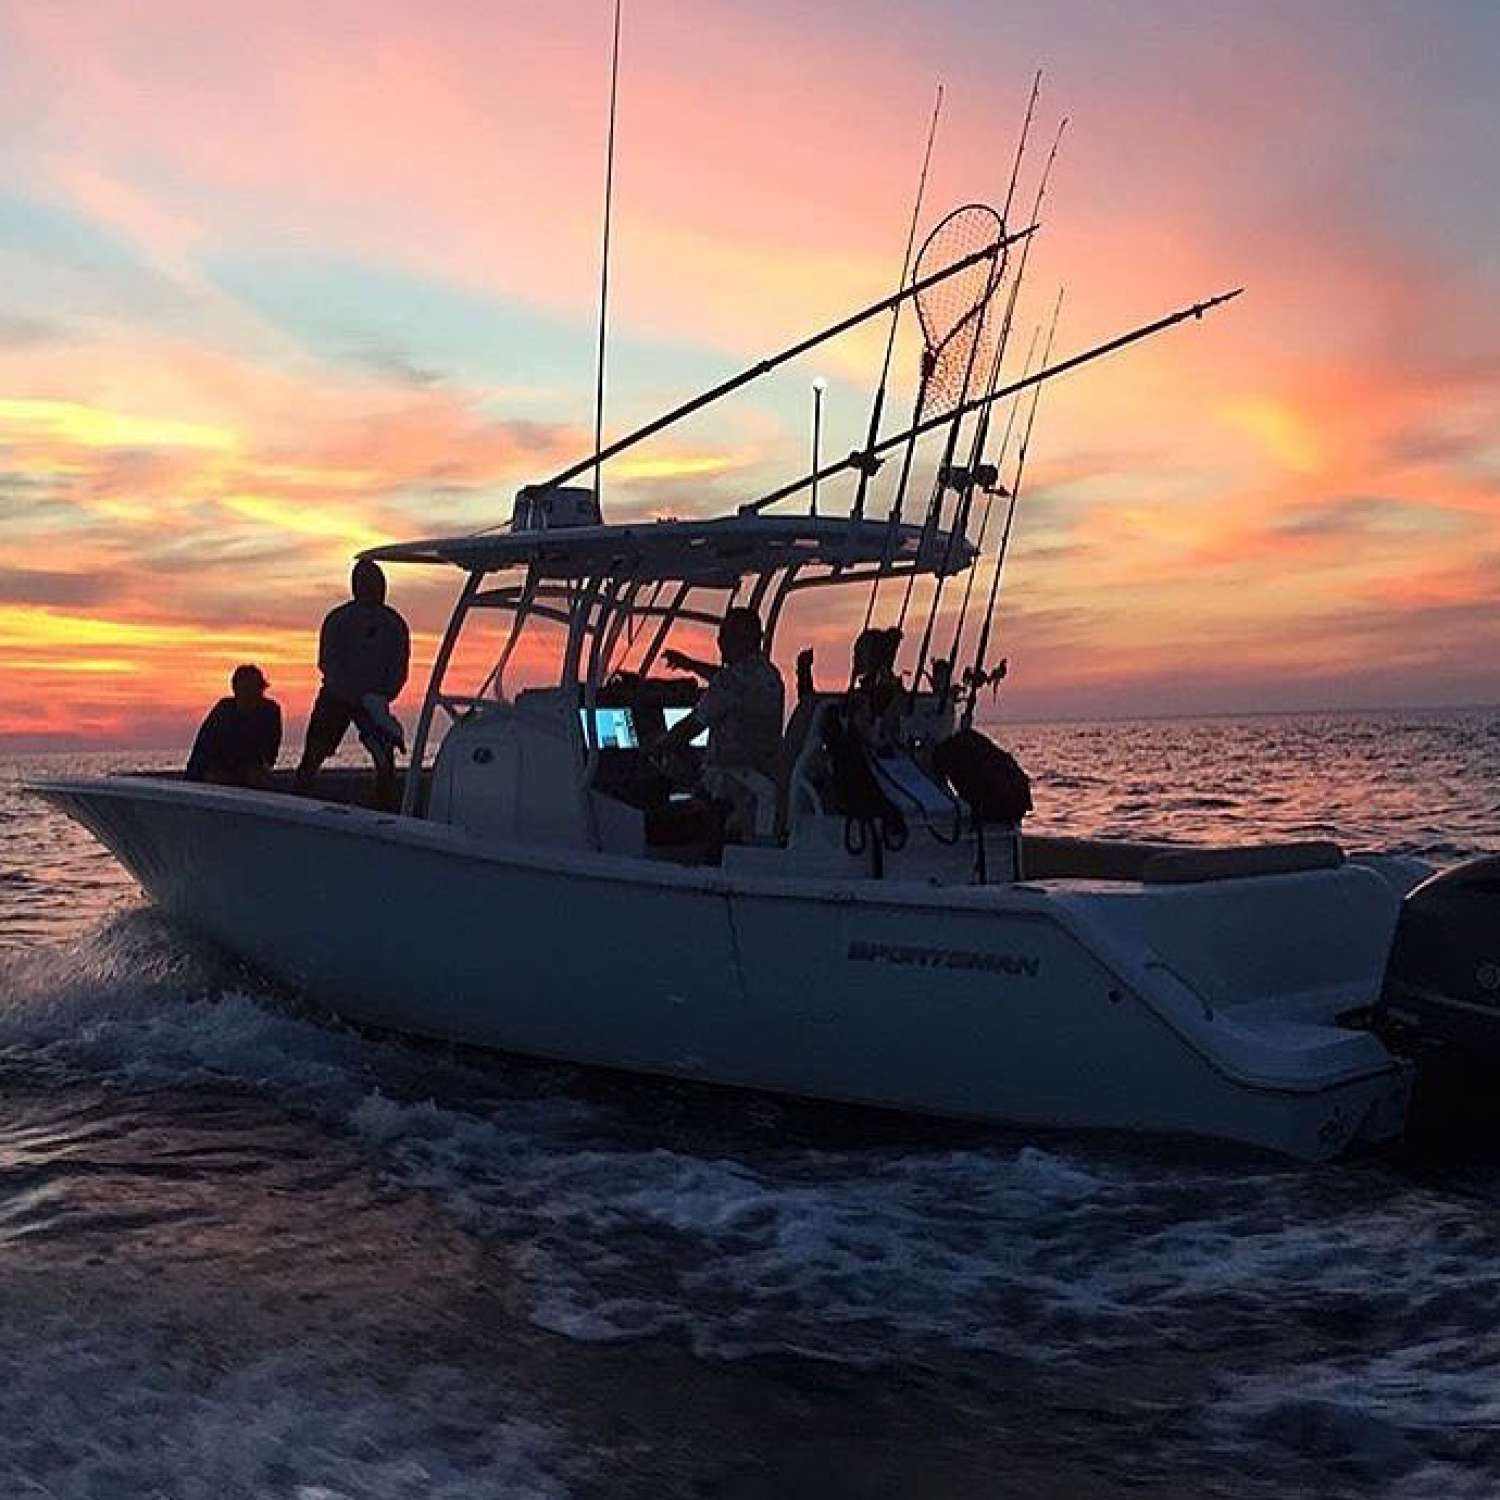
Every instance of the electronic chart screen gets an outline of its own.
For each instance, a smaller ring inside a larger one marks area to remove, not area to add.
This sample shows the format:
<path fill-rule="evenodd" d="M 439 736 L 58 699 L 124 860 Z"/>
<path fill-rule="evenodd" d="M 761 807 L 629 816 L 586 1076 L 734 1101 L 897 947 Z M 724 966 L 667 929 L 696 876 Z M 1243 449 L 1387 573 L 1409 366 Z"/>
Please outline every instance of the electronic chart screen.
<path fill-rule="evenodd" d="M 676 707 L 668 707 L 663 710 L 664 723 L 667 730 L 671 729 L 682 720 L 689 716 L 692 710 L 688 708 Z M 705 729 L 698 734 L 690 743 L 693 747 L 700 748 L 706 746 L 709 732 Z"/>
<path fill-rule="evenodd" d="M 597 746 L 602 749 L 634 750 L 639 748 L 639 739 L 631 710 L 627 708 L 606 707 L 593 709 Z M 589 727 L 589 710 L 580 708 L 580 720 L 587 742 Z"/>

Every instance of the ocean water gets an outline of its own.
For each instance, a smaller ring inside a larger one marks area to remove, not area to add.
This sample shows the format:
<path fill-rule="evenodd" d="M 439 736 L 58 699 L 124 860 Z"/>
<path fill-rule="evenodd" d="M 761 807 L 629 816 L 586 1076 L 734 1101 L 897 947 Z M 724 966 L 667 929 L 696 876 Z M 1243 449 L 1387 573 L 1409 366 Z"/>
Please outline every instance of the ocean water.
<path fill-rule="evenodd" d="M 1472 1495 L 1500 1494 L 1500 1164 L 1383 1153 L 1308 1168 L 1226 1148 L 952 1126 L 456 1052 L 340 1028 L 164 921 L 84 833 L 18 790 L 25 777 L 150 765 L 153 756 L 70 756 L 0 761 L 0 1496 L 156 1500 L 160 1497 L 452 1500 L 499 1496 Z M 1322 837 L 1445 863 L 1500 848 L 1500 710 L 1013 727 L 1001 731 L 1034 775 L 1038 829 L 1184 839 Z"/>

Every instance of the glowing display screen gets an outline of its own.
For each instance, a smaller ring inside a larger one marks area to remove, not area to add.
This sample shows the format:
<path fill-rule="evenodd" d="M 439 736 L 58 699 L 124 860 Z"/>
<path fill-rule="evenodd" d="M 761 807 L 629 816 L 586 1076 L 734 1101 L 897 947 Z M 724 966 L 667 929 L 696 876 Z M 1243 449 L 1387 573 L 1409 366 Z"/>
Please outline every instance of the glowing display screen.
<path fill-rule="evenodd" d="M 692 710 L 685 708 L 669 708 L 663 710 L 665 727 L 669 730 L 688 716 Z M 705 729 L 690 742 L 692 746 L 700 748 L 706 746 L 709 732 Z"/>
<path fill-rule="evenodd" d="M 632 712 L 627 708 L 598 708 L 593 711 L 597 743 L 601 749 L 620 749 L 631 750 L 640 748 Z M 588 735 L 588 709 L 579 709 L 580 719 L 586 739 Z"/>

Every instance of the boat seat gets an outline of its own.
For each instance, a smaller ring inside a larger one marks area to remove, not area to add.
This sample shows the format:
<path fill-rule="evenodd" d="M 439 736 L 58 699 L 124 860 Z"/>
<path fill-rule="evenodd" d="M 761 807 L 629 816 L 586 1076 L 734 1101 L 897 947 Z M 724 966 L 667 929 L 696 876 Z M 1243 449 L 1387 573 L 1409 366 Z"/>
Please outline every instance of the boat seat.
<path fill-rule="evenodd" d="M 842 693 L 815 693 L 799 700 L 786 726 L 779 753 L 775 791 L 775 834 L 779 839 L 787 834 L 790 827 L 794 791 L 805 790 L 821 807 L 821 801 L 811 787 L 808 774 L 814 760 L 821 750 L 823 721 L 830 706 L 842 701 Z"/>
<path fill-rule="evenodd" d="M 1171 884 L 1335 868 L 1345 861 L 1340 846 L 1323 840 L 1221 848 L 1027 834 L 1023 838 L 1023 863 L 1028 880 L 1073 879 Z"/>

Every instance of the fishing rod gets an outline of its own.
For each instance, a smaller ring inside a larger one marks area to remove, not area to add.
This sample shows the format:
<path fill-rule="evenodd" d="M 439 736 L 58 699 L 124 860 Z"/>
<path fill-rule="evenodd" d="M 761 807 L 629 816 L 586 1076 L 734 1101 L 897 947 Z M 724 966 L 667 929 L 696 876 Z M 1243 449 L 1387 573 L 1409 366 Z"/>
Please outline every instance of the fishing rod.
<path fill-rule="evenodd" d="M 937 89 L 898 285 L 904 288 L 911 270 L 912 259 L 933 149 L 944 97 L 943 85 L 939 84 Z M 873 402 L 867 432 L 866 448 L 872 447 L 878 438 L 903 303 L 897 303 L 893 309 L 879 381 Z M 862 519 L 869 485 L 877 467 L 872 464 L 860 467 L 860 476 L 852 513 L 854 519 Z"/>
<path fill-rule="evenodd" d="M 918 383 L 912 407 L 911 424 L 918 424 L 927 410 L 935 380 L 941 377 L 940 361 L 961 333 L 970 339 L 966 364 L 971 367 L 973 355 L 983 331 L 984 315 L 997 283 L 994 267 L 1003 264 L 997 251 L 981 294 L 955 317 L 947 308 L 930 308 L 919 298 L 915 305 L 924 340 Z M 902 519 L 916 451 L 917 435 L 908 433 L 893 501 L 888 513 L 886 542 L 867 603 L 864 628 L 869 628 L 878 599 L 880 584 L 890 571 L 890 548 Z M 929 252 L 942 243 L 944 235 L 963 235 L 963 225 L 990 216 L 1004 240 L 1004 223 L 995 209 L 983 204 L 966 204 L 948 214 L 932 229 L 918 254 L 916 265 L 919 270 Z M 872 443 L 863 453 L 849 455 L 861 472 L 873 472 L 879 465 Z M 959 401 L 966 395 L 969 372 L 967 367 Z"/>
<path fill-rule="evenodd" d="M 1018 396 L 1010 406 L 995 463 L 982 469 L 986 501 L 976 542 L 974 561 L 966 576 L 965 589 L 947 659 L 953 663 L 957 662 L 979 560 L 982 555 L 996 496 L 1007 499 L 1011 496 L 1003 482 L 1004 465 L 1020 404 Z M 1023 367 L 1023 375 L 1031 371 L 1040 333 L 1040 327 L 1033 330 Z M 986 417 L 995 408 L 986 408 Z"/>
<path fill-rule="evenodd" d="M 1010 493 L 1001 480 L 1006 455 L 1020 402 L 1018 397 L 1011 405 L 994 466 L 994 478 L 984 482 L 985 503 L 976 540 L 974 560 L 966 574 L 964 591 L 947 660 L 954 665 L 958 661 L 964 627 L 972 596 L 974 580 L 979 570 L 979 560 L 983 554 L 996 496 L 1009 499 Z M 1034 330 L 1023 366 L 1023 375 L 1031 370 L 1040 328 Z M 986 408 L 986 418 L 993 408 Z"/>
<path fill-rule="evenodd" d="M 1032 242 L 1028 241 L 1022 248 L 1019 266 L 1010 288 L 986 388 L 987 392 L 994 392 L 998 385 L 1020 295 L 1026 276 Z M 1032 221 L 1036 220 L 1038 211 L 1045 198 L 1068 119 L 1065 115 L 1061 120 L 1038 182 L 1033 204 Z M 968 473 L 971 480 L 982 463 L 993 407 L 986 406 L 977 425 Z M 1039 69 L 1033 82 L 1033 91 L 1022 133 L 1021 147 L 1023 150 L 1037 97 L 1042 73 Z M 1021 162 L 1021 153 L 1018 149 L 1007 194 L 1007 206 L 1013 197 Z M 1030 353 L 1024 370 L 1029 368 Z"/>
<path fill-rule="evenodd" d="M 966 538 L 975 485 L 982 482 L 988 492 L 999 480 L 1001 464 L 993 465 L 993 479 L 984 463 L 984 449 L 988 439 L 991 415 L 995 407 L 986 405 L 976 421 L 967 469 L 948 476 L 960 495 L 955 510 L 955 524 L 950 528 L 942 566 L 933 583 L 933 598 L 916 664 L 914 681 L 920 683 L 948 574 L 959 538 Z M 1025 279 L 1032 241 L 1023 246 L 1015 278 L 1013 278 L 986 386 L 987 393 L 998 387 L 1019 296 Z M 1037 185 L 1032 215 L 1033 221 L 1043 203 L 1067 124 L 1067 117 L 1062 117 Z M 957 642 L 962 630 L 962 612 L 955 628 L 955 645 L 948 658 L 951 667 L 957 660 Z M 1033 88 L 1033 97 L 1023 131 L 1028 127 L 1041 75 L 1039 70 Z M 1019 165 L 1019 153 L 1010 188 L 1013 193 Z M 908 583 L 909 594 L 916 575 Z"/>
<path fill-rule="evenodd" d="M 864 620 L 864 630 L 870 627 L 878 600 L 881 583 L 890 572 L 891 550 L 896 530 L 899 526 L 916 445 L 914 438 L 906 447 L 895 500 L 887 517 L 888 529 L 880 565 L 872 582 Z M 1041 69 L 1035 75 L 1013 161 L 1004 204 L 1000 213 L 1002 226 L 1008 220 L 1040 89 Z M 925 399 L 931 352 L 924 349 L 924 361 L 912 418 L 913 422 L 920 420 Z M 862 476 L 874 473 L 879 461 L 873 459 L 860 467 Z M 1028 240 L 1022 250 L 1023 267 L 1032 241 Z M 873 445 L 878 434 L 872 430 L 868 445 Z M 1010 299 L 1013 308 L 1015 291 L 1013 286 Z M 866 480 L 861 479 L 861 495 Z M 910 584 L 905 600 L 910 599 Z"/>
<path fill-rule="evenodd" d="M 582 459 L 541 484 L 530 487 L 541 491 L 562 485 L 691 414 L 698 411 L 783 364 L 840 335 L 904 301 L 914 297 L 992 255 L 996 255 L 1034 234 L 1040 226 L 1034 223 L 1017 232 L 1000 237 L 956 261 L 783 350 L 764 359 Z"/>
<path fill-rule="evenodd" d="M 601 280 L 596 365 L 595 422 L 595 453 L 602 448 L 610 252 L 615 149 L 616 111 L 618 88 L 622 0 L 615 0 L 614 10 L 609 113 L 607 140 L 604 214 L 601 262 Z M 602 514 L 602 460 L 595 459 L 594 489 L 596 509 Z"/>
<path fill-rule="evenodd" d="M 1018 381 L 967 401 L 958 409 L 964 415 L 1077 368 L 1165 330 L 1190 318 L 1201 320 L 1207 312 L 1241 295 L 1245 289 L 1241 287 L 1190 305 L 1040 370 Z M 909 429 L 880 440 L 871 448 L 824 467 L 816 474 L 820 482 L 838 475 L 911 439 L 925 435 L 948 422 L 955 413 L 947 413 L 919 422 Z M 756 514 L 809 486 L 814 476 L 809 474 L 738 507 L 741 515 Z"/>
<path fill-rule="evenodd" d="M 1003 275 L 1003 265 L 997 261 L 991 268 L 984 295 L 980 302 L 967 352 L 956 405 L 948 415 L 949 427 L 941 459 L 936 470 L 931 495 L 924 515 L 920 548 L 940 527 L 944 497 L 964 418 L 964 404 L 968 397 L 976 359 L 983 341 L 985 321 L 989 304 Z M 913 595 L 917 574 L 913 572 L 908 575 L 896 627 L 903 631 Z M 907 452 L 916 446 L 914 440 Z"/>
<path fill-rule="evenodd" d="M 1042 69 L 1038 68 L 1034 76 L 1027 107 L 1023 119 L 1023 124 L 1013 162 L 1005 199 L 1002 208 L 1002 218 L 1007 220 L 1014 200 L 1029 133 L 1039 98 L 1041 80 L 1043 75 Z"/>
<path fill-rule="evenodd" d="M 1029 264 L 1031 241 L 1023 246 L 1016 275 L 1012 282 L 992 365 L 987 391 L 993 392 L 998 384 L 1019 298 Z M 1065 115 L 1060 121 L 1052 146 L 1040 176 L 1033 204 L 1033 221 L 1045 199 L 1051 176 L 1069 119 Z M 976 428 L 976 448 L 971 454 L 970 474 L 982 462 L 984 444 L 987 440 L 991 407 L 986 407 Z"/>
<path fill-rule="evenodd" d="M 995 566 L 991 581 L 984 622 L 976 648 L 961 725 L 965 729 L 971 727 L 979 692 L 988 680 L 997 680 L 1002 673 L 986 673 L 984 659 L 988 649 L 1001 579 L 1011 537 L 1040 399 L 1041 386 L 1033 386 L 1030 408 L 1018 451 L 1016 472 L 1010 493 L 1006 520 L 998 547 Z M 1064 298 L 1064 290 L 1060 287 L 1054 307 L 1043 359 L 1044 364 L 1049 357 Z"/>
<path fill-rule="evenodd" d="M 960 537 L 966 538 L 975 484 L 979 479 L 993 406 L 983 407 L 976 421 L 966 468 L 955 471 L 952 462 L 962 418 L 956 420 L 943 460 L 937 471 L 931 519 L 934 528 L 940 528 L 943 496 L 950 486 L 957 492 L 953 524 L 949 529 L 942 566 L 934 579 L 931 600 L 914 669 L 913 682 L 920 685 L 937 623 L 947 576 Z M 1020 263 L 1012 281 L 984 388 L 988 395 L 998 386 L 1020 292 L 1024 282 L 1032 241 L 1022 247 Z M 1039 93 L 1042 72 L 1036 71 L 1006 194 L 1006 213 L 1012 204 Z M 1064 116 L 1040 176 L 1035 197 L 1036 208 L 1043 202 L 1067 121 Z M 908 578 L 902 612 L 902 623 L 915 590 L 915 571 Z"/>

